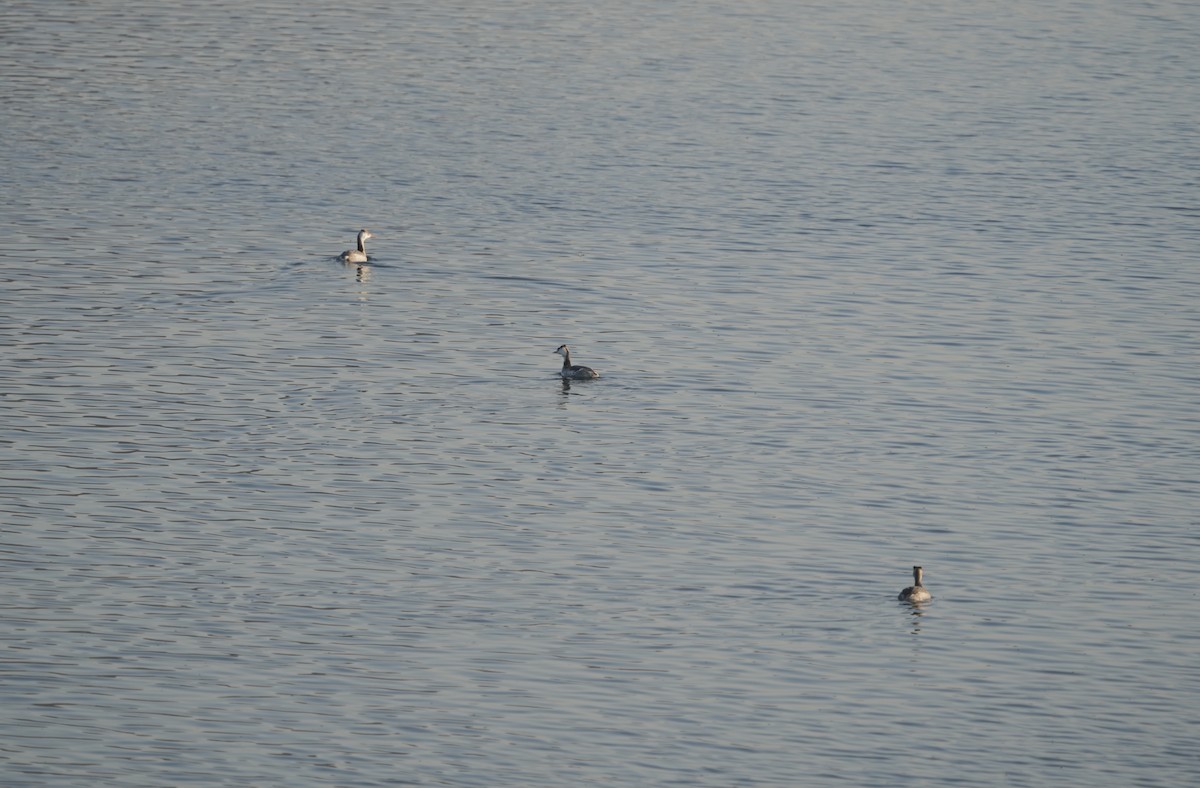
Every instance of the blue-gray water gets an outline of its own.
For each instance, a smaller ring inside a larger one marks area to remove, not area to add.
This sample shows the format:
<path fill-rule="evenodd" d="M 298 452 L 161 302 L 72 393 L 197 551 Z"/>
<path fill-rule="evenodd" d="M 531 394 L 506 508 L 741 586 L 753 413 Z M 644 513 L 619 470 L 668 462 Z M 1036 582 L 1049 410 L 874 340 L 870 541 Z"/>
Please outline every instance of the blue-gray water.
<path fill-rule="evenodd" d="M 1200 374 L 1199 6 L 1185 2 L 545 2 L 39 2 L 8 2 L 0 13 L 2 506 L 0 510 L 0 782 L 7 786 L 322 785 L 1192 785 L 1200 781 Z M 560 342 L 604 377 L 568 387 L 555 377 Z M 936 599 L 917 611 L 895 599 L 920 563 Z M 366 268 L 336 262 L 363 225 L 375 232 Z"/>

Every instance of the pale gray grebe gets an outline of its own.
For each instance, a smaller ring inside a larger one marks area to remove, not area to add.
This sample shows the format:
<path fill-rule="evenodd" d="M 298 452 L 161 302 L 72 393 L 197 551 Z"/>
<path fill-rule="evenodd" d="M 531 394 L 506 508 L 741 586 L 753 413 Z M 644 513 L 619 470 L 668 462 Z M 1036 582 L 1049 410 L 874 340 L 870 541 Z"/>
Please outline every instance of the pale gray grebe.
<path fill-rule="evenodd" d="M 932 599 L 932 594 L 923 586 L 923 568 L 920 566 L 913 566 L 914 585 L 906 588 L 901 591 L 898 596 L 898 600 L 913 602 L 924 602 Z"/>
<path fill-rule="evenodd" d="M 373 238 L 373 235 L 368 230 L 364 228 L 357 235 L 357 250 L 347 250 L 340 255 L 339 259 L 345 262 L 361 263 L 367 261 L 367 256 L 364 243 L 366 239 Z"/>
<path fill-rule="evenodd" d="M 560 374 L 562 378 L 582 380 L 599 378 L 599 374 L 594 370 L 586 366 L 578 365 L 572 365 L 570 357 L 570 352 L 568 346 L 564 344 L 558 347 L 555 352 L 563 357 L 564 361 Z"/>

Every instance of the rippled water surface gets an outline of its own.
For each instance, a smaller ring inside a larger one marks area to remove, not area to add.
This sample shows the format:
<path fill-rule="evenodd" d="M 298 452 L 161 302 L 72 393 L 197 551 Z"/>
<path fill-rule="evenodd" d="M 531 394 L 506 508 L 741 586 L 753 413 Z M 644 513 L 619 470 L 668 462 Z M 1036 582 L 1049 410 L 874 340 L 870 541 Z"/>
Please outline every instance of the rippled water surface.
<path fill-rule="evenodd" d="M 1200 105 L 1200 11 L 1190 2 L 701 2 L 181 3 L 10 1 L 0 13 L 2 163 L 0 513 L 0 782 L 7 786 L 180 785 L 1190 785 L 1200 782 L 1199 217 L 1196 107 Z M 565 341 L 602 379 L 564 384 L 553 349 Z M 895 600 L 920 563 L 935 600 L 915 610 Z M 375 232 L 364 267 L 336 261 L 363 225 Z"/>

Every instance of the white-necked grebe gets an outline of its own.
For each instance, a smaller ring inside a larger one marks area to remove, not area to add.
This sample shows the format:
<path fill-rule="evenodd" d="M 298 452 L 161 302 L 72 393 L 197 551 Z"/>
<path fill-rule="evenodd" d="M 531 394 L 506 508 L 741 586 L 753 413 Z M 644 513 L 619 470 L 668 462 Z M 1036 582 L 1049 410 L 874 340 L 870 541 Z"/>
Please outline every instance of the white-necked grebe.
<path fill-rule="evenodd" d="M 569 348 L 564 343 L 556 349 L 555 353 L 562 356 L 564 360 L 560 374 L 562 378 L 567 379 L 585 380 L 598 378 L 599 374 L 594 370 L 586 366 L 578 365 L 573 365 L 571 361 Z"/>
<path fill-rule="evenodd" d="M 345 262 L 361 263 L 368 260 L 365 248 L 365 240 L 373 237 L 369 230 L 365 229 L 360 230 L 357 236 L 357 249 L 353 250 L 348 250 L 342 253 L 339 259 Z"/>
<path fill-rule="evenodd" d="M 924 602 L 932 599 L 932 594 L 923 586 L 923 568 L 920 566 L 913 566 L 914 585 L 906 588 L 901 591 L 898 596 L 899 600 L 911 602 Z"/>

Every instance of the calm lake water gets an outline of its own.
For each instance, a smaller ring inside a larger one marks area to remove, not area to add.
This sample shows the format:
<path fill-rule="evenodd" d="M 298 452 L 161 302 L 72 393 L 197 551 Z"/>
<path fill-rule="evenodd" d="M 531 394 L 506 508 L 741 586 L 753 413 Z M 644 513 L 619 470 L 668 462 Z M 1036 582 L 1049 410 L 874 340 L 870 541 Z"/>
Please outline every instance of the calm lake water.
<path fill-rule="evenodd" d="M 626 2 L 159 2 L 38 0 L 0 9 L 1 123 L 0 454 L 0 780 L 5 786 L 330 785 L 830 785 L 1184 786 L 1200 783 L 1200 153 L 1200 5 L 1186 2 Z M 563 341 L 602 379 L 564 385 L 553 350 Z M 916 609 L 895 600 L 920 563 L 935 600 Z M 364 225 L 374 232 L 364 267 L 336 261 Z"/>

